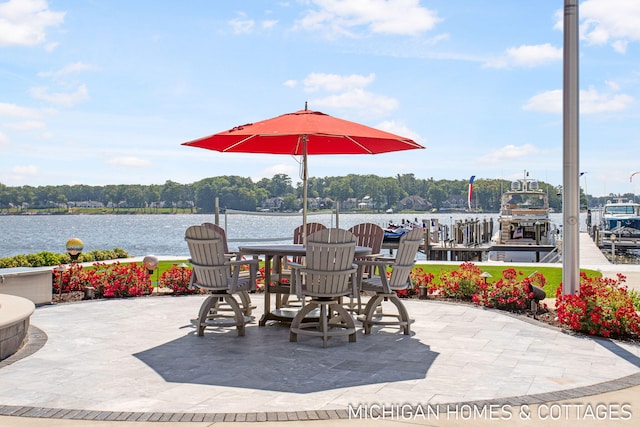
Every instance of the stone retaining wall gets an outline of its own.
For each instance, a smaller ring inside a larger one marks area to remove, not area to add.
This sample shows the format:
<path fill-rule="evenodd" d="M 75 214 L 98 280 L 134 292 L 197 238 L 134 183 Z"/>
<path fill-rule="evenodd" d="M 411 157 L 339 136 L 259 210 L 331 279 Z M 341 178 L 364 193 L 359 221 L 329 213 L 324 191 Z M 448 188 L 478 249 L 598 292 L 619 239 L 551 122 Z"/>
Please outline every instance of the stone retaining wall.
<path fill-rule="evenodd" d="M 10 295 L 0 295 L 0 361 L 12 355 L 22 346 L 29 329 L 31 315 L 35 309 L 34 303 L 27 299 Z"/>

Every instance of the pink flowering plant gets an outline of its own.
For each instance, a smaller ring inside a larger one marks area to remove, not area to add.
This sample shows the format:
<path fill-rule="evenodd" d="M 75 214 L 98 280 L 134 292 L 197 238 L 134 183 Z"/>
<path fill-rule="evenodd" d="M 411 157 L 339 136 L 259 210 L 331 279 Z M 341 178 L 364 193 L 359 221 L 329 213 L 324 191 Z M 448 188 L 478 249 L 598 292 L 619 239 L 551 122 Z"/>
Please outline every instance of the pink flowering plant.
<path fill-rule="evenodd" d="M 423 268 L 417 267 L 412 270 L 410 274 L 410 285 L 405 289 L 397 290 L 396 293 L 400 298 L 410 298 L 419 294 L 419 288 L 425 288 L 428 292 L 434 287 L 433 283 L 434 275 L 431 273 L 426 273 Z"/>
<path fill-rule="evenodd" d="M 629 292 L 625 284 L 626 278 L 623 274 L 618 274 L 616 279 L 596 277 L 588 277 L 584 274 L 580 274 L 580 291 L 573 295 L 562 295 L 562 287 L 558 288 L 556 296 L 556 307 L 559 321 L 563 324 L 574 330 L 604 337 L 640 337 L 640 317 L 634 304 L 634 294 Z"/>
<path fill-rule="evenodd" d="M 72 264 L 66 269 L 60 272 L 55 269 L 52 281 L 53 293 L 59 292 L 60 281 L 62 281 L 62 292 L 83 291 L 89 286 L 95 288 L 95 296 L 99 298 L 142 296 L 151 293 L 152 287 L 150 278 L 144 266 L 134 263 L 122 264 L 117 262 L 112 264 L 98 263 L 93 264 L 93 268 L 86 268 L 78 264 Z"/>
<path fill-rule="evenodd" d="M 52 291 L 55 295 L 60 292 L 60 287 L 62 287 L 62 292 L 66 293 L 70 292 L 79 291 L 84 292 L 86 285 L 87 271 L 83 269 L 82 265 L 73 263 L 67 269 L 55 268 L 53 269 L 52 282 Z"/>
<path fill-rule="evenodd" d="M 510 268 L 502 271 L 502 278 L 492 282 L 482 283 L 479 286 L 479 292 L 472 296 L 472 301 L 479 305 L 499 309 L 513 311 L 522 311 L 527 309 L 530 301 L 534 297 L 532 286 L 543 288 L 546 282 L 545 276 L 537 272 L 528 277 L 523 277 L 523 273 L 517 271 L 513 268 Z"/>
<path fill-rule="evenodd" d="M 123 264 L 118 262 L 111 264 L 95 263 L 96 270 L 98 278 L 95 282 L 96 292 L 106 298 L 116 297 L 115 298 L 138 296 L 149 294 L 152 292 L 153 288 L 149 274 L 142 264 L 133 263 Z"/>
<path fill-rule="evenodd" d="M 160 276 L 159 282 L 159 286 L 172 289 L 174 295 L 186 295 L 198 293 L 198 289 L 194 287 L 189 287 L 192 271 L 191 269 L 177 266 L 179 265 L 174 264 Z"/>
<path fill-rule="evenodd" d="M 485 280 L 480 276 L 482 272 L 479 267 L 470 262 L 463 262 L 457 270 L 443 272 L 440 277 L 440 283 L 435 286 L 431 286 L 435 293 L 443 297 L 462 300 L 472 300 L 474 294 L 477 294 L 480 290 L 481 285 Z"/>
<path fill-rule="evenodd" d="M 424 272 L 422 268 L 416 268 L 412 273 L 412 280 L 417 288 L 424 286 L 430 295 L 446 298 L 468 301 L 487 307 L 513 311 L 523 311 L 527 309 L 533 296 L 533 286 L 543 288 L 546 283 L 545 277 L 537 272 L 525 278 L 523 273 L 511 268 L 504 270 L 500 279 L 489 282 L 482 275 L 482 269 L 470 262 L 464 262 L 458 268 L 451 271 L 443 271 L 439 278 L 439 282 L 435 282 L 433 274 Z M 542 305 L 538 308 L 547 308 Z"/>

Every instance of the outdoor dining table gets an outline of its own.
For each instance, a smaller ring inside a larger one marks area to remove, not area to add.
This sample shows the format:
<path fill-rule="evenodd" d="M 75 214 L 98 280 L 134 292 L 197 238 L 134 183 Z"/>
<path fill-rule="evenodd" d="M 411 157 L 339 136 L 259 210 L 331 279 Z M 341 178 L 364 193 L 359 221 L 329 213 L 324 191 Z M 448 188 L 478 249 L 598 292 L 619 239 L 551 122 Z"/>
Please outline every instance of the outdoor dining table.
<path fill-rule="evenodd" d="M 275 284 L 271 284 L 272 270 L 278 273 L 282 271 L 282 260 L 287 257 L 304 257 L 306 254 L 306 247 L 302 244 L 267 244 L 263 245 L 253 245 L 239 246 L 239 256 L 264 256 L 265 260 L 264 277 L 265 288 L 264 291 L 264 313 L 259 322 L 259 326 L 264 326 L 268 320 L 272 320 L 284 322 L 291 322 L 299 307 L 283 307 L 281 303 L 281 299 L 283 295 L 289 295 L 293 292 L 289 284 L 285 285 L 279 281 Z M 364 246 L 356 246 L 355 253 L 355 257 L 363 257 L 372 253 L 371 248 Z M 275 294 L 276 300 L 276 307 L 272 310 L 271 303 L 271 294 Z"/>

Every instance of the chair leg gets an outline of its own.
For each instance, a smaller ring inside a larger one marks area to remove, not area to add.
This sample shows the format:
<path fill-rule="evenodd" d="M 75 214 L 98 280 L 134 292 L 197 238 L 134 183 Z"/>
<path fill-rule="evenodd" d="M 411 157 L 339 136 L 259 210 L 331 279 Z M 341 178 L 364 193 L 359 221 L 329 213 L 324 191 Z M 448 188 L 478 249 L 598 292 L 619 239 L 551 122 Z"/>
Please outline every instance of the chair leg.
<path fill-rule="evenodd" d="M 356 342 L 357 335 L 356 332 L 355 323 L 352 317 L 348 311 L 340 304 L 334 304 L 334 308 L 337 313 L 341 318 L 344 324 L 346 329 L 352 329 L 354 333 L 348 334 L 349 342 Z"/>
<path fill-rule="evenodd" d="M 301 308 L 298 312 L 294 318 L 291 323 L 290 330 L 290 342 L 297 342 L 297 332 L 294 332 L 299 329 L 305 317 L 312 311 L 316 308 L 316 305 L 312 303 L 308 303 Z"/>
<path fill-rule="evenodd" d="M 364 312 L 364 318 L 361 320 L 363 324 L 364 334 L 370 334 L 373 322 L 373 317 L 375 313 L 376 309 L 383 301 L 384 297 L 378 294 L 372 296 L 365 307 Z"/>
<path fill-rule="evenodd" d="M 206 321 L 212 308 L 216 306 L 218 302 L 219 295 L 209 295 L 202 304 L 199 311 L 197 330 L 197 336 L 203 336 L 206 325 Z"/>
<path fill-rule="evenodd" d="M 394 325 L 401 326 L 405 335 L 410 335 L 410 325 L 412 321 L 409 316 L 408 312 L 400 299 L 395 294 L 385 294 L 379 293 L 370 299 L 365 308 L 364 315 L 358 319 L 362 322 L 365 334 L 369 334 L 373 325 Z M 396 307 L 398 314 L 385 314 L 382 310 L 382 305 L 384 301 L 390 301 Z M 384 320 L 385 317 L 392 317 L 396 319 L 395 321 L 388 320 Z M 378 317 L 381 319 L 373 319 Z M 378 313 L 378 306 L 380 310 Z"/>
<path fill-rule="evenodd" d="M 233 295 L 225 295 L 224 298 L 225 302 L 230 305 L 234 313 L 234 316 L 236 323 L 237 332 L 238 336 L 245 336 L 245 330 L 244 313 L 240 306 L 238 302 Z"/>
<path fill-rule="evenodd" d="M 250 316 L 252 312 L 252 308 L 250 296 L 248 292 L 246 291 L 242 291 L 238 293 L 238 294 L 240 298 L 244 314 L 248 316 Z"/>
<path fill-rule="evenodd" d="M 410 335 L 410 325 L 411 321 L 409 317 L 408 311 L 402 302 L 397 296 L 395 296 L 388 298 L 396 307 L 398 311 L 398 316 L 405 335 Z"/>
<path fill-rule="evenodd" d="M 327 346 L 329 335 L 328 337 L 329 324 L 328 326 L 329 315 L 326 304 L 320 304 L 320 310 L 319 329 L 322 335 L 323 344 L 323 348 L 326 348 Z"/>
<path fill-rule="evenodd" d="M 200 308 L 197 323 L 197 336 L 203 336 L 206 326 L 215 326 L 215 319 L 224 317 L 228 318 L 231 316 L 224 316 L 218 313 L 220 304 L 226 303 L 234 313 L 233 317 L 234 323 L 228 323 L 224 326 L 236 326 L 237 330 L 238 336 L 245 336 L 245 314 L 244 310 L 234 296 L 229 294 L 211 294 L 205 299 Z M 229 309 L 225 307 L 225 311 L 229 311 Z"/>

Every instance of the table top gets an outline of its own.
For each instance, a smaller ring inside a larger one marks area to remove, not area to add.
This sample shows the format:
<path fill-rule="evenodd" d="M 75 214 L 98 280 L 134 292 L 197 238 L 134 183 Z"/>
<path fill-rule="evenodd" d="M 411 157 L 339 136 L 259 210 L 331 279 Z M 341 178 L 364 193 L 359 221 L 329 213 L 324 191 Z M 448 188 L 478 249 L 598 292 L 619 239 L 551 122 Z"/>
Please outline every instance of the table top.
<path fill-rule="evenodd" d="M 306 255 L 306 247 L 301 244 L 260 244 L 254 245 L 239 246 L 239 253 L 246 255 L 256 255 L 277 256 L 281 255 L 302 256 Z M 362 246 L 356 246 L 355 253 L 356 256 L 361 256 L 371 254 L 372 250 L 370 247 Z"/>

